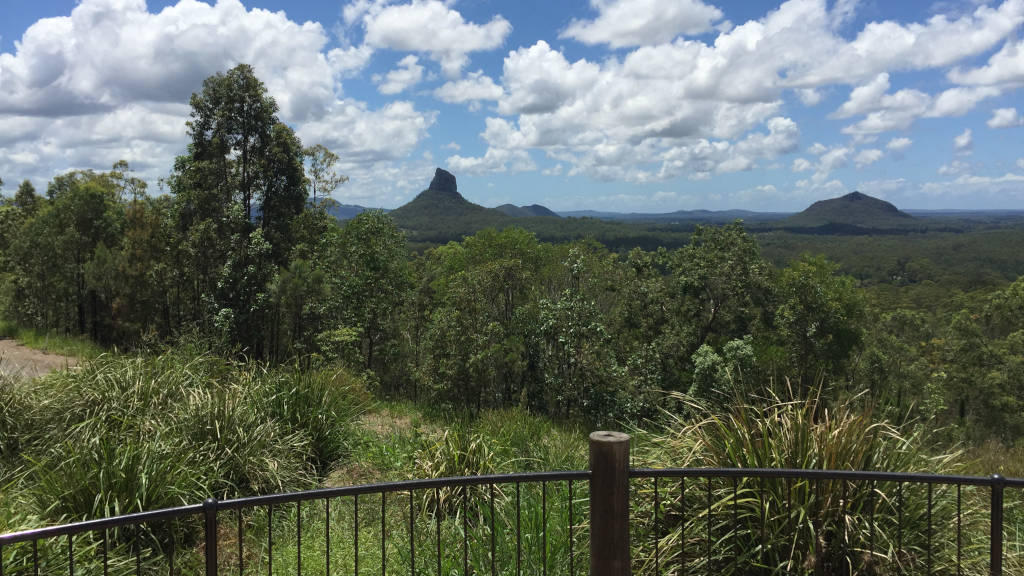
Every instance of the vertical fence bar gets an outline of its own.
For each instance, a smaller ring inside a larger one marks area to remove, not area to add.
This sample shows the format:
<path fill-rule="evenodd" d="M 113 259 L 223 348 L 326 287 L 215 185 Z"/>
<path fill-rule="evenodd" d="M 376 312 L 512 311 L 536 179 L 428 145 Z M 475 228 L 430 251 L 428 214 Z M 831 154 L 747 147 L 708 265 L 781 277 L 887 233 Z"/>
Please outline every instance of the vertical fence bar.
<path fill-rule="evenodd" d="M 469 576 L 468 545 L 468 486 L 463 486 L 462 495 L 462 525 L 463 547 L 463 576 Z"/>
<path fill-rule="evenodd" d="M 927 545 L 926 568 L 926 573 L 931 576 L 932 572 L 932 516 L 933 494 L 933 484 L 928 482 L 927 501 Z"/>
<path fill-rule="evenodd" d="M 32 550 L 33 572 L 34 576 L 39 576 L 38 546 L 38 541 L 33 539 L 32 544 Z M 1 556 L 0 560 L 2 560 Z"/>
<path fill-rule="evenodd" d="M 962 505 L 961 484 L 957 484 L 957 518 L 956 522 L 957 538 L 957 576 L 961 576 L 962 572 L 962 528 L 961 524 L 962 512 Z"/>
<path fill-rule="evenodd" d="M 658 510 L 660 502 L 659 497 L 659 485 L 658 478 L 654 477 L 654 497 L 653 520 L 653 531 L 652 529 L 655 557 L 655 576 L 659 576 L 660 572 L 660 561 L 659 524 L 659 512 Z"/>
<path fill-rule="evenodd" d="M 386 576 L 386 492 L 381 491 L 381 576 Z"/>
<path fill-rule="evenodd" d="M 568 527 L 569 531 L 569 576 L 575 576 L 574 563 L 574 534 L 573 530 L 574 526 L 573 501 L 573 480 L 569 478 L 568 483 L 569 511 L 568 510 L 569 521 Z"/>
<path fill-rule="evenodd" d="M 738 565 L 739 548 L 737 540 L 738 530 L 738 478 L 733 475 L 732 482 L 732 529 L 731 527 L 732 536 L 729 543 L 733 553 L 733 568 L 736 569 Z"/>
<path fill-rule="evenodd" d="M 516 481 L 516 547 L 517 551 L 516 562 L 516 576 L 521 576 L 522 551 L 521 532 L 521 508 L 520 483 Z"/>
<path fill-rule="evenodd" d="M 69 575 L 74 576 L 74 554 L 72 534 L 68 534 L 67 539 L 68 545 L 69 567 Z M 173 575 L 173 569 L 172 572 Z"/>
<path fill-rule="evenodd" d="M 990 575 L 995 576 L 1002 576 L 1003 550 L 1003 500 L 1004 478 L 998 474 L 992 474 L 991 479 L 990 538 Z"/>
<path fill-rule="evenodd" d="M 768 510 L 765 495 L 764 478 L 759 478 L 759 501 L 760 523 L 760 532 L 759 539 L 760 543 L 759 560 L 763 564 L 765 560 L 766 537 L 766 529 Z"/>
<path fill-rule="evenodd" d="M 109 553 L 108 530 L 103 528 L 102 533 L 102 554 L 103 576 L 108 576 L 109 560 Z"/>
<path fill-rule="evenodd" d="M 133 541 L 135 560 L 135 565 L 136 569 L 135 572 L 136 576 L 141 576 L 141 542 L 138 535 L 139 529 L 138 523 L 133 526 Z M 2 554 L 0 554 L 0 558 L 2 558 Z M 0 576 L 3 576 L 1 572 Z"/>
<path fill-rule="evenodd" d="M 410 562 L 411 576 L 415 576 L 415 516 L 414 491 L 410 489 L 409 492 L 409 527 L 410 549 Z"/>
<path fill-rule="evenodd" d="M 273 509 L 273 505 L 269 504 L 267 510 L 268 536 L 267 535 L 268 555 L 268 576 L 272 576 L 273 566 L 273 557 L 272 553 L 273 547 L 273 524 L 272 519 Z"/>
<path fill-rule="evenodd" d="M 547 500 L 546 496 L 547 492 L 546 488 L 547 484 L 546 481 L 542 481 L 542 523 L 541 527 L 542 531 L 542 540 L 541 544 L 542 548 L 542 575 L 547 576 L 547 506 L 546 504 Z"/>
<path fill-rule="evenodd" d="M 680 527 L 680 571 L 681 575 L 685 576 L 686 572 L 686 488 L 685 477 L 680 478 L 680 516 L 681 520 Z"/>
<path fill-rule="evenodd" d="M 589 435 L 590 491 L 591 549 L 590 576 L 630 576 L 629 513 L 629 435 L 617 432 L 597 431 Z"/>
<path fill-rule="evenodd" d="M 712 479 L 708 475 L 706 489 L 706 503 L 707 507 L 706 518 L 706 530 L 707 534 L 706 549 L 707 560 L 706 573 L 711 574 L 712 554 L 712 529 L 713 525 L 712 520 Z"/>
<path fill-rule="evenodd" d="M 903 550 L 902 536 L 903 520 L 903 507 L 902 482 L 897 483 L 897 504 L 898 508 L 897 513 L 897 562 L 899 566 L 902 566 L 902 562 L 901 558 Z"/>
<path fill-rule="evenodd" d="M 325 505 L 325 572 L 326 576 L 330 576 L 331 548 L 330 525 L 331 522 L 330 517 L 330 498 L 324 499 Z"/>
<path fill-rule="evenodd" d="M 244 537 L 243 514 L 241 509 L 237 509 L 237 527 L 238 549 L 238 564 L 239 576 L 243 575 L 244 561 L 243 557 L 244 549 Z"/>
<path fill-rule="evenodd" d="M 302 530 L 301 507 L 301 501 L 296 501 L 296 512 L 297 516 L 296 521 L 296 548 L 297 552 L 296 556 L 297 564 L 297 575 L 301 576 L 302 572 Z M 207 575 L 211 576 L 215 575 Z"/>
<path fill-rule="evenodd" d="M 176 542 L 176 538 L 175 534 L 176 526 L 175 522 L 172 519 L 171 526 L 171 539 L 169 551 L 168 556 L 168 561 L 169 575 L 174 576 L 174 561 Z"/>
<path fill-rule="evenodd" d="M 437 576 L 441 576 L 442 570 L 441 543 L 441 538 L 440 521 L 441 511 L 440 504 L 439 489 L 435 487 L 434 492 L 434 499 L 435 505 L 434 514 L 435 532 L 436 554 L 436 560 Z"/>
<path fill-rule="evenodd" d="M 359 495 L 355 494 L 353 499 L 354 549 L 354 575 L 358 576 L 359 572 L 359 522 L 358 509 L 359 511 L 358 499 Z"/>
<path fill-rule="evenodd" d="M 214 498 L 208 498 L 203 502 L 204 522 L 205 554 L 205 570 L 206 576 L 216 576 L 217 572 L 217 555 L 218 551 L 217 530 L 217 507 L 218 501 Z"/>
<path fill-rule="evenodd" d="M 494 485 L 492 482 L 489 486 L 489 491 L 490 531 L 490 554 L 491 576 L 496 576 L 496 551 L 495 528 L 494 518 L 495 514 L 494 499 L 495 501 L 494 489 Z"/>
<path fill-rule="evenodd" d="M 873 564 L 874 560 L 875 550 L 876 526 L 875 522 L 876 500 L 877 497 L 875 483 L 873 480 L 870 485 L 869 500 L 870 504 L 869 521 L 869 527 L 870 531 L 869 540 L 869 561 Z"/>

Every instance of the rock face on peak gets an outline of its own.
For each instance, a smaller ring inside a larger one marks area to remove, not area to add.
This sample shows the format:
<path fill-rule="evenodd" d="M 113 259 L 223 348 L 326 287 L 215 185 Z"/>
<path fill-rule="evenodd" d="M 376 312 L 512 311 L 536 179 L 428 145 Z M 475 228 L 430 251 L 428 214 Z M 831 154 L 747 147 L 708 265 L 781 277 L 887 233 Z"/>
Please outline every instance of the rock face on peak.
<path fill-rule="evenodd" d="M 445 192 L 458 195 L 456 177 L 452 174 L 443 169 L 438 167 L 435 172 L 435 174 L 428 188 L 430 190 Z"/>
<path fill-rule="evenodd" d="M 876 228 L 897 227 L 908 224 L 914 218 L 889 202 L 855 191 L 840 197 L 818 201 L 803 211 L 789 218 L 785 222 L 790 225 L 802 226 L 845 225 L 867 228 Z"/>

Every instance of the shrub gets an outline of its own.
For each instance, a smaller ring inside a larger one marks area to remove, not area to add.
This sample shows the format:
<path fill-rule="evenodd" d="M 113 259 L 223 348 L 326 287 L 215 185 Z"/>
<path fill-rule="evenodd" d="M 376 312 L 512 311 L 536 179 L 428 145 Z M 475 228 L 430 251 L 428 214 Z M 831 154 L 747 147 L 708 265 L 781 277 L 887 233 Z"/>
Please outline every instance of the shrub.
<path fill-rule="evenodd" d="M 661 516 L 666 521 L 657 534 L 665 563 L 681 562 L 680 543 L 684 528 L 691 570 L 722 574 L 743 573 L 873 574 L 922 569 L 928 551 L 927 487 L 921 486 L 829 481 L 740 479 L 734 484 L 731 480 L 687 481 L 689 496 L 683 516 L 678 484 L 661 503 Z M 678 394 L 675 399 L 687 404 L 699 417 L 691 422 L 672 415 L 665 430 L 648 435 L 639 456 L 648 465 L 692 467 L 788 468 L 953 473 L 953 456 L 928 457 L 920 447 L 925 444 L 917 432 L 874 420 L 871 409 L 854 396 L 826 408 L 819 389 L 806 398 L 771 396 L 753 401 L 736 401 L 719 413 Z M 955 525 L 956 489 L 938 486 L 933 494 L 932 527 Z M 956 563 L 956 550 L 937 538 L 931 550 L 932 564 L 937 573 Z M 637 572 L 651 569 L 654 559 L 649 550 L 636 552 Z M 653 514 L 650 487 L 643 488 L 640 518 Z M 981 521 L 988 515 L 965 514 L 964 534 L 986 534 L 980 525 L 972 528 L 966 524 L 968 517 Z M 705 554 L 709 536 L 713 542 L 711 558 Z"/>

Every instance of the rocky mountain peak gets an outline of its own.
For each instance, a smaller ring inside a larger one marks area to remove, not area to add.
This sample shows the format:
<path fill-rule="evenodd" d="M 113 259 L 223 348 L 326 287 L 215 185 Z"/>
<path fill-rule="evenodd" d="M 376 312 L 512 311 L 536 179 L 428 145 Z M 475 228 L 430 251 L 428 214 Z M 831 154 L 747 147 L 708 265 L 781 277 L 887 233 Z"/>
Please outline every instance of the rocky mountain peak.
<path fill-rule="evenodd" d="M 457 185 L 455 176 L 442 168 L 437 168 L 434 176 L 428 188 L 430 190 L 445 192 L 453 194 L 457 194 Z"/>

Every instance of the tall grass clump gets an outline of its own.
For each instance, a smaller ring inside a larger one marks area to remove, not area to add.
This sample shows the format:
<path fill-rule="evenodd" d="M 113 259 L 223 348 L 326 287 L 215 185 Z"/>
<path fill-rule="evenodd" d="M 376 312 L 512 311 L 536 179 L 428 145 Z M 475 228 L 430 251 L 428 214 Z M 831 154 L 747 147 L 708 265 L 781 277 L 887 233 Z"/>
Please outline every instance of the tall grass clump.
<path fill-rule="evenodd" d="M 72 371 L 56 372 L 25 386 L 0 382 L 0 447 L 5 464 L 21 469 L 17 481 L 5 488 L 5 499 L 15 493 L 44 521 L 57 522 L 103 517 L 199 502 L 210 495 L 221 498 L 315 487 L 319 473 L 346 454 L 346 430 L 369 403 L 362 381 L 343 372 L 300 372 L 296 369 L 270 369 L 261 364 L 228 360 L 193 349 L 183 348 L 157 355 L 138 357 L 104 355 Z M 188 526 L 177 536 L 189 541 Z M 163 537 L 152 533 L 154 545 Z"/>
<path fill-rule="evenodd" d="M 279 370 L 266 376 L 270 401 L 269 408 L 274 418 L 309 438 L 312 459 L 320 473 L 327 472 L 326 467 L 350 454 L 354 446 L 355 422 L 372 404 L 372 399 L 363 381 L 358 377 L 344 370 L 330 369 L 317 369 L 307 370 L 295 368 L 284 370 Z"/>
<path fill-rule="evenodd" d="M 928 563 L 935 574 L 956 573 L 957 487 L 934 486 L 930 518 L 927 509 L 928 489 L 926 485 L 837 481 L 732 479 L 688 479 L 682 486 L 662 481 L 661 524 L 639 536 L 636 572 L 650 573 L 654 570 L 653 539 L 658 541 L 662 566 L 687 564 L 690 574 L 877 574 L 924 572 Z M 718 412 L 682 396 L 674 396 L 698 416 L 694 420 L 670 414 L 666 428 L 647 436 L 640 457 L 648 465 L 683 467 L 789 468 L 943 473 L 955 473 L 954 455 L 930 456 L 921 449 L 925 442 L 918 431 L 875 420 L 871 409 L 858 396 L 826 405 L 818 390 L 803 398 L 776 395 L 737 401 Z M 962 505 L 963 573 L 977 573 L 987 567 L 987 555 L 982 555 L 988 515 L 982 501 L 987 491 L 964 489 Z M 654 516 L 650 482 L 641 488 L 638 518 Z"/>
<path fill-rule="evenodd" d="M 34 406 L 38 400 L 33 384 L 29 381 L 22 380 L 13 376 L 0 373 L 0 464 L 8 463 L 20 453 L 22 445 L 33 435 L 32 419 Z M 0 485 L 2 485 L 5 474 L 12 467 L 8 466 L 0 466 Z"/>

